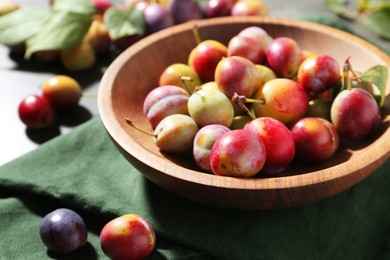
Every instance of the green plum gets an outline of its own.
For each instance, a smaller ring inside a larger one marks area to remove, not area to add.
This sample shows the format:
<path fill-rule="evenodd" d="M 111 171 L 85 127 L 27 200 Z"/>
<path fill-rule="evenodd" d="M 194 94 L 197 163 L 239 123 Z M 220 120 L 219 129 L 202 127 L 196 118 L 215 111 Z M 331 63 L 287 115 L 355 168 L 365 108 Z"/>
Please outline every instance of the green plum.
<path fill-rule="evenodd" d="M 188 110 L 189 114 L 199 126 L 203 126 L 211 124 L 220 124 L 229 127 L 233 120 L 234 114 L 234 110 L 233 105 L 230 99 L 225 96 L 221 91 L 211 88 L 203 88 L 193 93 L 190 97 L 188 101 Z"/>

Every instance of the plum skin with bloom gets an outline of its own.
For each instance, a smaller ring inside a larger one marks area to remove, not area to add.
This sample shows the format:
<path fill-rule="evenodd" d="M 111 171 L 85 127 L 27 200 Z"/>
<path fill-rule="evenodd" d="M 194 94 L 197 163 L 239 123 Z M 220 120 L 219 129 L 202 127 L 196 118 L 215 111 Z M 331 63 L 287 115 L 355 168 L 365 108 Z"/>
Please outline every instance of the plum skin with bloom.
<path fill-rule="evenodd" d="M 194 49 L 192 49 L 189 55 L 188 60 L 188 65 L 196 71 L 202 82 L 214 81 L 214 76 L 215 70 L 218 64 L 221 59 L 227 56 L 227 46 L 217 41 L 213 40 L 205 40 L 197 45 Z"/>
<path fill-rule="evenodd" d="M 161 5 L 156 2 L 152 2 L 148 4 L 147 4 L 144 9 L 143 11 L 147 34 L 151 34 L 174 25 L 174 22 L 173 17 L 169 9 L 164 6 Z"/>
<path fill-rule="evenodd" d="M 188 100 L 188 113 L 200 127 L 211 124 L 220 124 L 229 127 L 233 121 L 234 113 L 234 109 L 231 100 L 227 98 L 225 94 L 218 90 L 210 88 L 203 88 L 193 93 Z"/>
<path fill-rule="evenodd" d="M 320 94 L 326 91 L 332 87 L 339 82 L 341 78 L 340 67 L 337 61 L 332 57 L 328 55 L 316 55 L 308 58 L 303 61 L 299 68 L 297 77 L 298 81 L 306 90 L 310 94 Z"/>
<path fill-rule="evenodd" d="M 42 219 L 40 224 L 39 231 L 40 237 L 42 241 L 46 246 L 50 250 L 54 252 L 62 254 L 66 254 L 76 250 L 84 246 L 87 240 L 88 235 L 86 226 L 84 221 L 81 216 L 72 210 L 64 208 L 60 208 L 49 213 Z"/>
<path fill-rule="evenodd" d="M 335 154 L 339 146 L 339 135 L 336 128 L 328 121 L 322 118 L 316 117 L 306 117 L 299 120 L 290 126 L 290 130 L 294 138 L 296 146 L 296 152 L 295 159 L 307 163 L 315 163 L 325 161 Z"/>
<path fill-rule="evenodd" d="M 301 50 L 297 42 L 293 39 L 289 37 L 279 37 L 272 40 L 266 52 L 266 59 L 269 66 L 275 73 L 278 77 L 283 78 L 294 78 L 298 71 L 300 65 L 301 59 Z"/>
<path fill-rule="evenodd" d="M 265 147 L 266 151 L 266 159 L 265 164 L 263 167 L 262 172 L 266 172 L 271 174 L 281 172 L 290 164 L 293 159 L 295 155 L 295 144 L 293 136 L 289 129 L 281 122 L 273 118 L 267 117 L 262 117 L 253 120 L 247 123 L 243 128 L 256 134 L 262 141 Z"/>
<path fill-rule="evenodd" d="M 265 116 L 274 118 L 280 121 L 286 125 L 304 116 L 307 112 L 309 105 L 309 98 L 304 88 L 298 83 L 292 80 L 283 78 L 276 78 L 278 79 L 273 79 L 265 83 L 256 94 L 254 98 L 258 100 L 263 100 L 265 104 L 257 103 L 253 103 L 253 109 L 256 117 L 261 117 Z"/>
<path fill-rule="evenodd" d="M 250 37 L 256 40 L 262 47 L 265 51 L 267 50 L 269 46 L 273 39 L 272 38 L 264 29 L 258 26 L 250 26 L 248 27 L 247 27 L 238 33 L 239 34 L 237 35 Z"/>
<path fill-rule="evenodd" d="M 241 129 L 238 129 L 227 132 L 217 139 L 212 148 L 210 154 L 210 163 L 212 171 L 215 175 L 234 177 L 241 177 L 245 178 L 252 177 L 259 173 L 263 167 L 266 159 L 266 151 L 264 145 L 257 135 L 247 130 Z"/>
<path fill-rule="evenodd" d="M 102 251 L 109 257 L 112 259 L 119 260 L 142 259 L 146 257 L 154 250 L 156 242 L 156 236 L 153 227 L 146 219 L 139 215 L 135 214 L 126 214 L 113 219 L 106 224 L 101 231 L 100 236 L 100 243 Z"/>
<path fill-rule="evenodd" d="M 199 130 L 194 139 L 193 152 L 193 156 L 197 165 L 204 170 L 211 171 L 210 160 L 210 153 L 213 146 L 216 140 L 226 132 L 231 131 L 228 127 L 218 124 L 211 124 L 203 127 Z"/>
<path fill-rule="evenodd" d="M 150 91 L 144 100 L 143 107 L 143 111 L 146 116 L 152 125 L 153 129 L 155 129 L 162 119 L 163 119 L 169 115 L 176 114 L 188 114 L 188 110 L 187 106 L 189 95 L 186 90 L 178 86 L 168 85 L 163 85 L 165 86 L 160 86 Z"/>
<path fill-rule="evenodd" d="M 215 70 L 215 80 L 219 88 L 224 94 L 230 98 L 236 93 L 240 95 L 244 95 L 246 97 L 251 97 L 257 92 L 259 88 L 261 83 L 260 72 L 256 67 L 254 63 L 246 58 L 237 56 L 231 56 L 223 59 L 219 62 Z"/>
<path fill-rule="evenodd" d="M 246 58 L 256 64 L 261 64 L 264 62 L 265 58 L 265 51 L 262 46 L 255 38 L 243 35 L 238 34 L 229 40 L 227 48 L 228 48 L 227 53 L 228 56 L 238 56 Z"/>
<path fill-rule="evenodd" d="M 202 10 L 199 4 L 194 0 L 172 0 L 174 1 L 170 1 L 170 3 L 169 8 L 173 18 L 175 24 L 180 24 L 188 21 L 195 20 L 199 20 L 203 18 Z"/>
<path fill-rule="evenodd" d="M 231 15 L 231 10 L 233 6 L 233 0 L 209 0 L 208 2 L 207 0 L 204 10 L 205 16 L 208 18 L 218 17 L 227 16 Z"/>
<path fill-rule="evenodd" d="M 69 76 L 63 75 L 55 75 L 43 82 L 42 87 L 42 94 L 50 103 L 54 107 L 60 110 L 66 110 L 77 106 L 82 95 L 82 89 L 80 85 L 76 80 Z"/>
<path fill-rule="evenodd" d="M 363 89 L 357 88 L 353 88 L 349 90 L 344 90 L 339 93 L 334 100 L 331 107 L 331 121 L 341 135 L 349 139 L 357 140 L 372 136 L 378 128 L 381 120 L 381 113 L 380 108 L 376 100 L 370 93 Z"/>
<path fill-rule="evenodd" d="M 18 110 L 18 114 L 20 119 L 28 128 L 33 129 L 38 129 L 46 127 L 50 125 L 54 120 L 54 113 L 49 101 L 44 97 L 36 95 L 29 95 L 23 99 L 19 105 Z"/>
<path fill-rule="evenodd" d="M 199 129 L 198 125 L 196 123 L 190 116 L 181 114 L 175 114 L 165 117 L 156 127 L 154 133 L 155 137 L 154 138 L 156 144 L 160 149 L 162 151 L 174 154 L 179 154 L 184 152 L 192 148 L 194 138 Z"/>

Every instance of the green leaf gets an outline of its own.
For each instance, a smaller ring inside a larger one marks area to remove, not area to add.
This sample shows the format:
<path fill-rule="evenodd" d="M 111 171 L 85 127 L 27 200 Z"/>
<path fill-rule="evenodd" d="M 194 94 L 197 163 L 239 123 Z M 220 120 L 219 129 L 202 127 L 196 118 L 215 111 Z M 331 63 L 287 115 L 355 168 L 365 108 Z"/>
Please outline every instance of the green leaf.
<path fill-rule="evenodd" d="M 355 19 L 357 16 L 357 14 L 355 6 L 352 6 L 352 8 L 349 4 L 349 1 L 343 0 L 325 0 L 325 3 L 329 10 L 338 15 L 344 18 L 351 19 Z"/>
<path fill-rule="evenodd" d="M 27 48 L 25 57 L 29 58 L 33 52 L 43 50 L 60 50 L 72 47 L 78 44 L 82 41 L 90 26 L 92 21 L 92 17 L 88 15 L 68 12 L 57 12 L 52 13 L 48 21 L 42 29 L 35 35 L 31 38 L 27 40 Z"/>
<path fill-rule="evenodd" d="M 144 35 L 145 31 L 145 23 L 142 11 L 138 9 L 130 8 L 126 10 L 120 10 L 111 6 L 104 14 L 104 20 L 108 27 L 110 36 L 114 40 L 125 36 L 138 35 Z"/>
<path fill-rule="evenodd" d="M 377 65 L 370 68 L 363 73 L 359 78 L 364 81 L 374 84 L 378 89 L 380 93 L 380 100 L 379 105 L 382 107 L 384 104 L 385 99 L 386 95 L 386 86 L 388 78 L 388 70 L 386 66 L 381 65 Z"/>
<path fill-rule="evenodd" d="M 379 8 L 376 8 L 365 16 L 364 20 L 372 30 L 382 37 L 386 39 L 390 40 L 390 6 L 388 3 L 387 5 L 383 5 Z"/>
<path fill-rule="evenodd" d="M 305 15 L 301 17 L 300 18 L 300 19 L 325 25 L 342 30 L 348 32 L 352 34 L 356 34 L 355 33 L 345 22 L 340 19 L 342 18 L 335 18 L 331 16 L 317 14 L 315 15 Z"/>
<path fill-rule="evenodd" d="M 358 8 L 359 12 L 364 12 L 364 11 L 369 9 L 370 7 L 370 3 L 373 1 L 369 0 L 359 0 L 356 5 L 357 5 L 357 10 Z"/>
<path fill-rule="evenodd" d="M 60 11 L 71 12 L 88 15 L 93 15 L 96 11 L 95 7 L 92 1 L 93 0 L 55 0 L 55 2 L 53 8 L 56 11 Z"/>
<path fill-rule="evenodd" d="M 325 0 L 325 3 L 327 6 L 333 13 L 338 14 L 342 13 L 344 11 L 345 7 L 345 0 Z"/>
<path fill-rule="evenodd" d="M 13 45 L 18 44 L 24 42 L 29 38 L 39 32 L 39 31 L 45 23 L 50 14 L 50 10 L 46 8 L 25 7 L 0 17 L 0 44 L 9 45 Z"/>
<path fill-rule="evenodd" d="M 373 7 L 379 7 L 383 6 L 388 5 L 390 4 L 389 0 L 365 0 L 365 1 L 370 8 Z"/>

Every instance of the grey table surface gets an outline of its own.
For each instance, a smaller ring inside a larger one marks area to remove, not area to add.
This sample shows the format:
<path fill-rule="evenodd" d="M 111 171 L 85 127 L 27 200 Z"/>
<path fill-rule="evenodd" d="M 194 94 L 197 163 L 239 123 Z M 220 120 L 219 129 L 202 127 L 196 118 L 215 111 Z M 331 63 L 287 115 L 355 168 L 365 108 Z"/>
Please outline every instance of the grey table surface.
<path fill-rule="evenodd" d="M 35 149 L 43 143 L 59 135 L 64 134 L 72 130 L 73 128 L 94 116 L 99 116 L 97 102 L 96 98 L 91 98 L 83 97 L 80 102 L 80 107 L 74 114 L 62 119 L 59 124 L 44 131 L 29 131 L 20 120 L 17 113 L 18 106 L 22 99 L 27 95 L 40 93 L 39 86 L 49 77 L 55 74 L 67 73 L 60 68 L 30 61 L 16 60 L 9 55 L 9 49 L 5 46 L 0 45 L 0 85 L 2 92 L 0 96 L 0 117 L 1 121 L 0 134 L 0 165 L 8 162 L 22 155 Z M 269 8 L 271 17 L 295 18 L 299 18 L 305 15 L 332 15 L 325 5 L 323 1 L 298 0 L 289 2 L 280 0 L 264 0 Z M 78 80 L 83 87 L 85 92 L 97 93 L 101 77 L 112 59 L 106 58 L 95 68 L 89 71 L 72 75 Z M 381 39 L 376 35 L 366 26 L 360 23 L 346 21 L 355 31 L 382 47 L 390 49 L 390 43 Z M 49 6 L 48 1 L 38 0 L 16 0 L 22 7 L 29 6 Z M 120 1 L 112 1 L 115 3 L 123 3 Z"/>

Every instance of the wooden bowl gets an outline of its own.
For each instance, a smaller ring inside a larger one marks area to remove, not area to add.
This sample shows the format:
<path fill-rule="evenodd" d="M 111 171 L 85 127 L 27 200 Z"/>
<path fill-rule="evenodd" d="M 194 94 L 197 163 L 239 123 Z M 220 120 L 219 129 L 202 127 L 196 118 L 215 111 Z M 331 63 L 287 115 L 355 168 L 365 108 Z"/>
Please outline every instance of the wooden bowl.
<path fill-rule="evenodd" d="M 108 133 L 119 150 L 132 165 L 139 169 L 142 174 L 155 183 L 172 192 L 194 201 L 225 208 L 246 209 L 270 209 L 294 207 L 329 197 L 351 187 L 367 177 L 389 158 L 390 144 L 389 114 L 390 106 L 388 99 L 383 110 L 383 121 L 377 135 L 367 140 L 356 142 L 342 140 L 340 149 L 329 161 L 314 165 L 305 165 L 293 163 L 279 176 L 246 179 L 218 176 L 203 172 L 197 167 L 192 159 L 182 156 L 174 156 L 160 152 L 152 138 L 130 127 L 125 121 L 124 117 L 130 117 L 141 127 L 153 131 L 142 110 L 143 101 L 148 92 L 157 86 L 159 75 L 170 64 L 179 62 L 186 63 L 190 52 L 196 45 L 192 30 L 194 23 L 185 23 L 156 33 L 143 39 L 122 53 L 109 67 L 102 78 L 98 95 L 98 105 L 102 121 Z M 353 68 L 362 71 L 380 63 L 390 68 L 390 58 L 377 48 L 365 41 L 347 33 L 325 26 L 303 21 L 283 19 L 251 17 L 227 18 L 196 21 L 202 39 L 215 39 L 227 44 L 230 38 L 246 27 L 256 25 L 266 30 L 272 37 L 285 36 L 294 38 L 303 49 L 311 50 L 317 53 L 328 54 L 337 59 L 341 65 L 350 55 Z M 389 82 L 386 89 L 390 90 Z"/>

